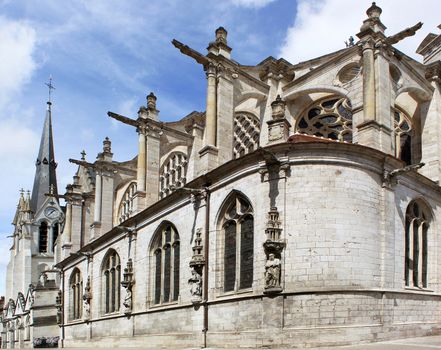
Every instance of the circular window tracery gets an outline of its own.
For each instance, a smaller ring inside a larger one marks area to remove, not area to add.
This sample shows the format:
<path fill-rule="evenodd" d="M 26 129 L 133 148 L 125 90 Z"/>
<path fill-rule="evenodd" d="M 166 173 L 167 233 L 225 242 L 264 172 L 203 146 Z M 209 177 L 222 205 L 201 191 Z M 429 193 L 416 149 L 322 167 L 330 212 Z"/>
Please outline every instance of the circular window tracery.
<path fill-rule="evenodd" d="M 357 63 L 355 63 L 346 66 L 342 68 L 338 74 L 338 78 L 340 82 L 344 84 L 348 83 L 354 79 L 360 74 L 361 68 Z"/>
<path fill-rule="evenodd" d="M 297 126 L 297 132 L 305 134 L 319 136 L 341 141 L 352 142 L 352 110 L 350 102 L 347 98 L 334 98 L 323 100 L 317 104 L 309 108 L 299 120 Z"/>

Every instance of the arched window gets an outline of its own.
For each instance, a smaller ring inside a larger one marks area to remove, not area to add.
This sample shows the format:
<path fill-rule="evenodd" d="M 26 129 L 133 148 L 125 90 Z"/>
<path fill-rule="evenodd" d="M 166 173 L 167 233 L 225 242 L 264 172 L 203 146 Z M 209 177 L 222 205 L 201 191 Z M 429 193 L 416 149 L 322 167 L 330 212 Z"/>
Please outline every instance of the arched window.
<path fill-rule="evenodd" d="M 187 158 L 185 154 L 181 152 L 173 152 L 165 161 L 161 167 L 160 172 L 160 198 L 164 198 L 169 194 L 176 188 L 184 186 L 186 182 Z"/>
<path fill-rule="evenodd" d="M 222 212 L 221 221 L 221 227 L 223 235 L 223 286 L 224 292 L 236 291 L 240 289 L 252 288 L 253 278 L 253 264 L 254 242 L 254 227 L 253 210 L 251 204 L 239 194 L 235 194 L 227 203 Z"/>
<path fill-rule="evenodd" d="M 70 289 L 70 309 L 69 315 L 71 320 L 81 319 L 82 315 L 82 305 L 83 287 L 83 283 L 81 273 L 78 269 L 74 269 L 73 273 L 71 275 L 69 283 Z"/>
<path fill-rule="evenodd" d="M 164 223 L 156 233 L 153 241 L 151 250 L 153 258 L 153 279 L 152 283 L 153 287 L 153 300 L 154 304 L 166 303 L 178 300 L 179 292 L 180 260 L 180 247 L 179 234 L 173 225 L 169 223 Z"/>
<path fill-rule="evenodd" d="M 233 134 L 234 138 L 233 145 L 233 154 L 234 158 L 238 158 L 255 150 L 259 147 L 260 127 L 260 123 L 258 119 L 254 116 L 250 114 L 242 113 L 236 115 L 234 119 L 234 125 Z"/>
<path fill-rule="evenodd" d="M 328 138 L 341 141 L 352 142 L 352 108 L 349 100 L 346 98 L 333 97 L 321 101 L 308 108 L 299 119 L 297 123 L 296 132 Z"/>
<path fill-rule="evenodd" d="M 427 288 L 428 282 L 428 234 L 430 217 L 429 212 L 425 206 L 417 201 L 413 201 L 407 206 L 405 228 L 405 285 L 411 287 Z"/>
<path fill-rule="evenodd" d="M 125 192 L 123 196 L 119 207 L 118 216 L 118 222 L 121 223 L 129 218 L 131 214 L 133 211 L 133 202 L 134 196 L 137 190 L 137 185 L 134 181 L 134 183 L 131 183 Z"/>
<path fill-rule="evenodd" d="M 404 161 L 408 165 L 412 164 L 412 138 L 413 130 L 411 120 L 401 111 L 395 108 L 394 112 L 394 124 L 395 146 L 395 156 Z"/>
<path fill-rule="evenodd" d="M 48 249 L 48 224 L 44 221 L 42 221 L 39 228 L 39 252 L 42 253 L 47 253 Z"/>
<path fill-rule="evenodd" d="M 102 273 L 103 281 L 103 290 L 104 313 L 110 313 L 119 311 L 120 307 L 120 293 L 121 271 L 120 260 L 119 256 L 116 251 L 110 250 L 107 254 L 107 256 L 103 263 Z"/>

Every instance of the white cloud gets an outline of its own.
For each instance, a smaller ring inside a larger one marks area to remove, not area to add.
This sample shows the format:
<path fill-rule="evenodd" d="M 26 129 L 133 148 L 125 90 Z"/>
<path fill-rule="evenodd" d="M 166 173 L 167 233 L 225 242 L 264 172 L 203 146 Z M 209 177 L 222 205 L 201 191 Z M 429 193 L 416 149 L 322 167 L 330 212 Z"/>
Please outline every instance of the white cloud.
<path fill-rule="evenodd" d="M 36 67 L 36 64 L 32 56 L 35 48 L 36 40 L 36 31 L 28 24 L 21 21 L 14 21 L 8 20 L 4 17 L 0 17 L 0 78 L 0 92 L 0 109 L 3 109 L 8 102 L 12 98 L 14 94 L 19 93 L 21 89 L 30 79 Z"/>
<path fill-rule="evenodd" d="M 250 8 L 260 8 L 264 7 L 270 3 L 276 1 L 274 0 L 231 0 L 231 1 L 234 5 L 239 6 Z"/>
<path fill-rule="evenodd" d="M 365 11 L 371 6 L 371 1 L 335 0 L 298 0 L 297 11 L 294 25 L 288 29 L 285 41 L 279 51 L 279 55 L 294 63 L 310 59 L 344 48 L 344 43 L 351 35 L 357 40 L 355 35 L 359 30 L 363 20 L 367 18 Z M 377 1 L 378 6 L 382 8 L 381 20 L 387 28 L 386 35 L 392 35 L 421 21 L 425 24 L 423 28 L 413 37 L 407 38 L 395 46 L 413 58 L 420 60 L 415 51 L 419 44 L 429 32 L 438 32 L 439 16 L 436 10 L 439 6 L 439 0 L 404 1 L 400 0 Z"/>
<path fill-rule="evenodd" d="M 2 182 L 9 185 L 2 187 L 2 201 L 0 201 L 0 210 L 9 210 L 15 207 L 18 200 L 19 188 L 9 184 L 14 184 L 19 183 L 27 189 L 32 185 L 33 175 L 35 171 L 35 160 L 36 154 L 35 150 L 38 146 L 39 137 L 37 132 L 21 121 L 13 119 L 0 120 L 0 159 L 2 159 L 2 168 L 7 169 L 2 176 Z"/>

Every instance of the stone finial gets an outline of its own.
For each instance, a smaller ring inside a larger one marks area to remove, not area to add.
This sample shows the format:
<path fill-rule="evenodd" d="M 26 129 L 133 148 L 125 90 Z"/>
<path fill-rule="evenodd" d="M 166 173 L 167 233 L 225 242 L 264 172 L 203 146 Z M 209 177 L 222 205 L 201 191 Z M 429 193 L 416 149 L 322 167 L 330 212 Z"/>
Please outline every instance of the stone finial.
<path fill-rule="evenodd" d="M 86 154 L 85 150 L 82 150 L 81 154 L 80 152 L 81 156 L 81 160 L 85 161 L 86 159 Z"/>
<path fill-rule="evenodd" d="M 157 98 L 152 91 L 147 97 L 146 96 L 147 100 L 147 109 L 155 111 L 156 109 L 156 104 Z"/>
<path fill-rule="evenodd" d="M 372 6 L 367 9 L 366 14 L 367 14 L 369 18 L 379 18 L 382 12 L 382 10 L 381 8 L 377 6 L 375 2 L 372 2 Z"/>
<path fill-rule="evenodd" d="M 221 26 L 222 27 L 217 28 L 215 32 L 216 38 L 216 43 L 221 43 L 227 45 L 227 35 L 228 33 L 225 28 Z"/>
<path fill-rule="evenodd" d="M 107 137 L 106 137 L 103 142 L 103 152 L 106 153 L 111 153 L 111 142 L 109 138 Z"/>
<path fill-rule="evenodd" d="M 285 103 L 285 101 L 281 99 L 280 95 L 277 95 L 276 100 L 271 103 L 272 113 L 272 118 L 275 119 L 280 119 L 284 118 L 285 114 L 286 101 Z"/>

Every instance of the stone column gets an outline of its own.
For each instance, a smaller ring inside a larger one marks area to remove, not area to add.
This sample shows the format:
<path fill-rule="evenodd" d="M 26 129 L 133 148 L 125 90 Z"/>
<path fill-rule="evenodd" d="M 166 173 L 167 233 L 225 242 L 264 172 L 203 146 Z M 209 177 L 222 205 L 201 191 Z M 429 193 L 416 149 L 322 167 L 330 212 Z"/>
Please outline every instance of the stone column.
<path fill-rule="evenodd" d="M 207 172 L 218 166 L 218 148 L 216 147 L 217 119 L 216 103 L 217 99 L 216 97 L 217 93 L 216 82 L 216 67 L 211 62 L 206 69 L 207 80 L 206 119 L 203 147 L 199 152 L 200 158 L 200 165 L 197 176 Z"/>
<path fill-rule="evenodd" d="M 365 122 L 376 119 L 375 116 L 375 74 L 374 61 L 373 42 L 366 42 L 362 49 L 363 71 L 363 86 L 364 120 Z"/>
<path fill-rule="evenodd" d="M 101 219 L 101 209 L 102 189 L 102 176 L 100 171 L 97 171 L 96 175 L 95 192 L 95 196 L 94 217 L 94 223 L 100 223 Z"/>
<path fill-rule="evenodd" d="M 146 185 L 146 143 L 145 128 L 138 128 L 138 135 L 139 133 L 138 142 L 138 151 L 137 174 L 137 190 L 145 193 Z"/>
<path fill-rule="evenodd" d="M 108 231 L 113 227 L 113 208 L 114 186 L 114 174 L 112 169 L 105 169 L 102 173 L 102 182 L 101 205 L 101 211 L 100 222 L 102 234 Z"/>
<path fill-rule="evenodd" d="M 145 206 L 147 207 L 152 204 L 159 200 L 159 182 L 160 160 L 160 136 L 162 132 L 159 128 L 151 126 L 146 134 L 146 165 L 145 169 L 146 173 L 146 183 Z"/>
<path fill-rule="evenodd" d="M 205 145 L 216 146 L 216 131 L 217 127 L 216 114 L 216 69 L 213 64 L 209 64 L 206 71 L 207 81 L 207 86 L 206 109 L 206 116 L 205 139 Z"/>
<path fill-rule="evenodd" d="M 231 74 L 223 68 L 222 69 L 218 69 L 217 100 L 217 120 L 216 124 L 217 128 L 217 146 L 219 150 L 219 164 L 222 164 L 232 159 L 232 142 L 234 118 L 234 86 L 232 82 Z M 224 135 L 230 135 L 227 137 Z"/>

